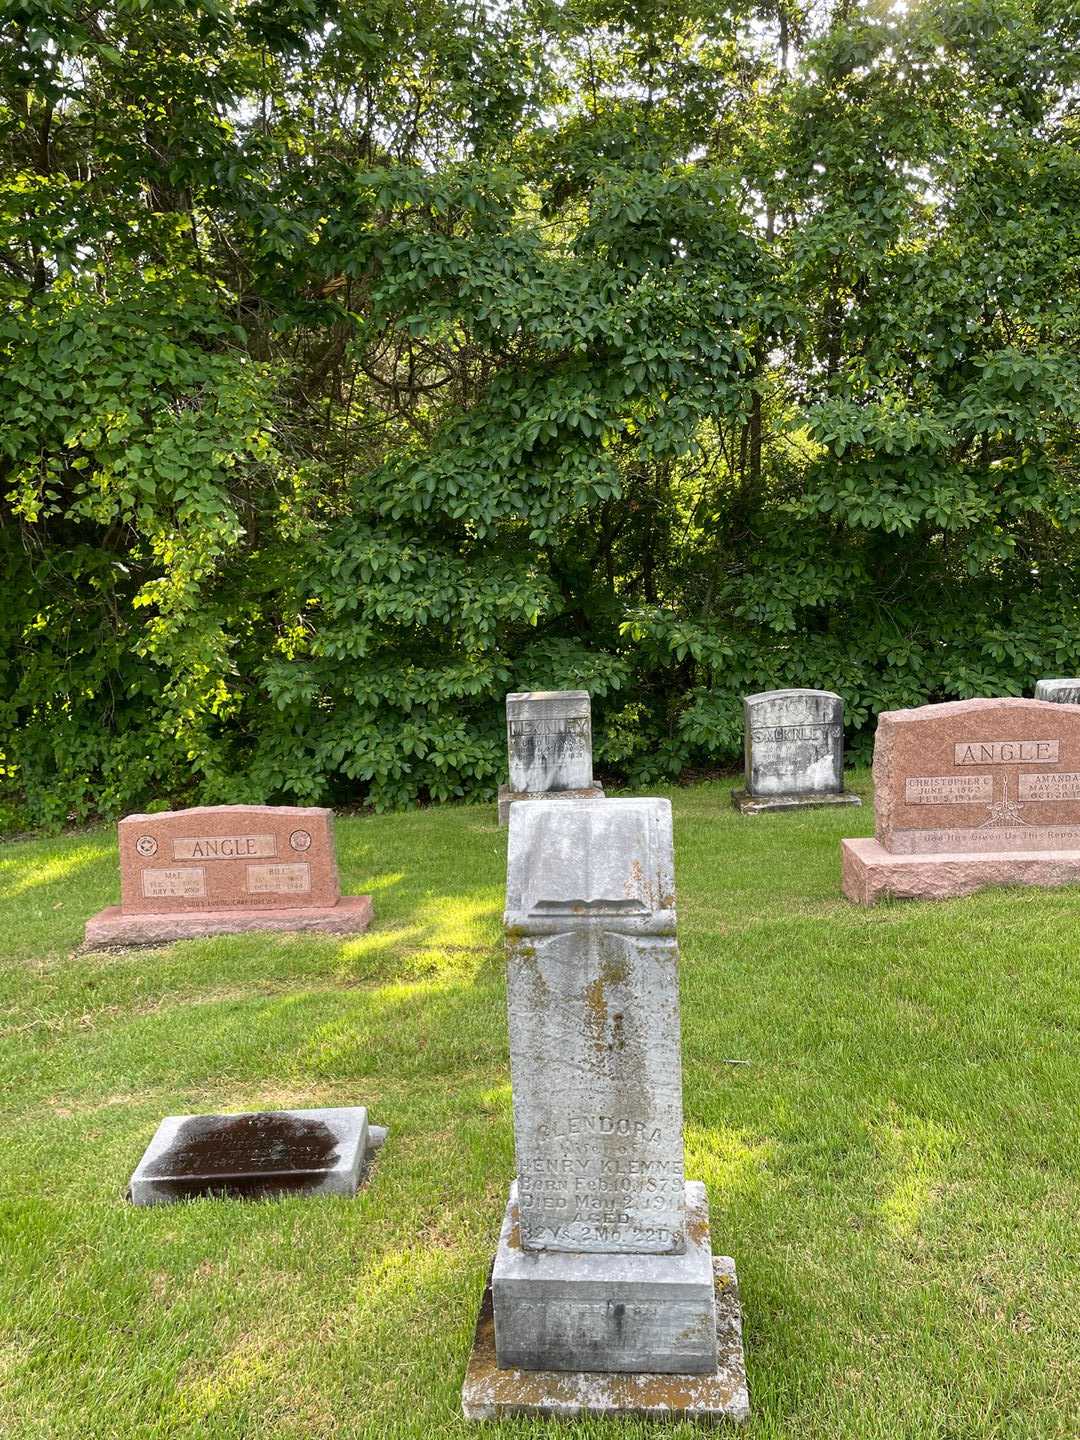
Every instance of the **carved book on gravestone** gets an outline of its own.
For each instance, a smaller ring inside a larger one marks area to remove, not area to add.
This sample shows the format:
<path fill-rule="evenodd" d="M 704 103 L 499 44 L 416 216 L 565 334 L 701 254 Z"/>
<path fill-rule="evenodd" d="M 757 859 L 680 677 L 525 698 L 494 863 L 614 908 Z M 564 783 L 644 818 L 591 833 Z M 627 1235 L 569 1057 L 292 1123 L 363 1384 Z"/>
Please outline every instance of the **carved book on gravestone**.
<path fill-rule="evenodd" d="M 712 1258 L 705 1187 L 684 1178 L 682 1090 L 671 805 L 664 799 L 518 802 L 511 813 L 506 912 L 510 1054 L 517 1169 L 463 1395 L 466 1416 L 680 1411 L 701 1418 L 744 1417 L 747 1407 L 734 1262 Z"/>
<path fill-rule="evenodd" d="M 371 923 L 370 896 L 341 896 L 330 810 L 319 807 L 232 805 L 127 816 L 118 824 L 122 904 L 109 907 L 87 922 L 86 946 L 158 943 L 185 937 L 253 930 L 316 930 L 334 933 L 360 933 Z"/>
<path fill-rule="evenodd" d="M 603 798 L 602 788 L 593 784 L 592 768 L 591 699 L 586 691 L 512 693 L 506 696 L 506 714 L 509 784 L 500 787 L 498 803 L 499 824 L 507 823 L 510 806 L 516 800 L 556 795 L 565 799 Z"/>
<path fill-rule="evenodd" d="M 841 804 L 859 806 L 861 798 L 843 789 L 844 707 L 842 697 L 832 692 L 797 688 L 758 693 L 744 698 L 744 787 L 731 792 L 734 805 L 744 814 Z"/>
<path fill-rule="evenodd" d="M 865 904 L 887 895 L 909 898 L 944 898 L 991 885 L 1014 884 L 1053 885 L 1080 881 L 1080 707 L 1015 698 L 968 700 L 880 714 L 874 752 L 876 839 L 843 840 L 843 890 L 848 897 Z"/>

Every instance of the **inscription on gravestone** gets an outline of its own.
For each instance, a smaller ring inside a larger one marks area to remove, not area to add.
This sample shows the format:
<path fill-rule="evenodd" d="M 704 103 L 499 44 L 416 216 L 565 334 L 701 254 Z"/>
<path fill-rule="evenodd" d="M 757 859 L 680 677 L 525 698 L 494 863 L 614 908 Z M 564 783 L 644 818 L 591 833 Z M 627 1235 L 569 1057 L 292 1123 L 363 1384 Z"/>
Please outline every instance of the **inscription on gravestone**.
<path fill-rule="evenodd" d="M 118 835 L 121 862 L 122 902 L 125 913 L 171 909 L 222 909 L 303 905 L 328 906 L 338 903 L 340 892 L 332 831 L 332 811 L 319 807 L 226 806 L 128 816 L 119 822 Z M 162 899 L 174 902 L 163 908 Z"/>
<path fill-rule="evenodd" d="M 498 803 L 499 824 L 507 823 L 511 804 L 522 799 L 540 798 L 547 795 L 570 799 L 603 798 L 603 790 L 592 781 L 591 699 L 586 691 L 562 691 L 558 692 L 519 692 L 506 695 L 506 712 L 509 785 L 500 787 Z"/>
<path fill-rule="evenodd" d="M 588 788 L 592 783 L 591 699 L 586 691 L 512 693 L 506 696 L 506 708 L 510 788 L 516 792 L 539 792 Z"/>
<path fill-rule="evenodd" d="M 508 994 L 522 1242 L 526 1249 L 658 1253 L 682 1248 L 685 1219 L 678 997 L 669 811 L 656 801 L 605 801 L 556 806 L 530 812 L 526 857 L 519 854 L 521 830 L 512 830 L 507 906 L 528 937 L 510 940 Z M 619 824 L 618 844 L 598 843 L 597 831 L 608 817 Z"/>
<path fill-rule="evenodd" d="M 1049 702 L 1067 704 L 1080 704 L 1080 678 L 1056 678 L 1039 680 L 1035 689 L 1035 698 Z"/>
<path fill-rule="evenodd" d="M 905 712 L 887 712 L 879 718 L 879 745 L 875 750 L 875 783 L 879 841 L 895 855 L 972 851 L 1051 850 L 1080 844 L 1080 808 L 1073 778 L 1080 760 L 1080 709 L 1075 716 L 1065 708 L 1049 709 L 1044 702 L 1005 699 L 960 702 Z M 1028 717 L 1031 729 L 1027 735 L 1017 731 L 1018 718 Z M 1073 760 L 1068 769 L 1066 752 L 1071 744 Z"/>

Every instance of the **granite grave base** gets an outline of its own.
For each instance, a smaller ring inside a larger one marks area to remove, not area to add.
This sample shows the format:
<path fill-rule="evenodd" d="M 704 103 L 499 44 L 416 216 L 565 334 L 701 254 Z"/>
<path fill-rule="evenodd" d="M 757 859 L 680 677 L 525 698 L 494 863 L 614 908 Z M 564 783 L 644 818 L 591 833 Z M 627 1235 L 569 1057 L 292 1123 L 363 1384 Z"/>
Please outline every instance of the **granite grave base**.
<path fill-rule="evenodd" d="M 583 1415 L 612 1416 L 639 1416 L 668 1422 L 696 1421 L 700 1423 L 744 1422 L 750 1414 L 742 1336 L 741 1312 L 734 1261 L 729 1257 L 713 1257 L 717 1360 L 711 1372 L 691 1374 L 499 1369 L 496 1358 L 493 1296 L 490 1282 L 484 1293 L 462 1391 L 463 1413 L 468 1420 L 491 1421 L 519 1415 L 568 1419 Z"/>
<path fill-rule="evenodd" d="M 375 1137 L 369 1137 L 366 1107 L 166 1117 L 159 1126 L 130 1181 L 129 1200 L 136 1206 L 160 1205 L 197 1197 L 261 1198 L 285 1194 L 352 1196 L 361 1182 Z"/>
<path fill-rule="evenodd" d="M 850 900 L 867 906 L 887 897 L 934 900 L 965 895 L 984 888 L 1016 885 L 1046 887 L 1080 884 L 1080 850 L 1008 852 L 940 852 L 924 854 L 899 854 L 888 851 L 874 838 L 843 839 L 842 846 L 842 892 Z"/>
<path fill-rule="evenodd" d="M 743 786 L 732 791 L 732 803 L 741 814 L 750 815 L 774 811 L 789 811 L 834 806 L 861 806 L 861 798 L 852 792 L 761 795 L 752 795 Z"/>
<path fill-rule="evenodd" d="M 152 946 L 185 939 L 252 931 L 307 932 L 353 935 L 365 932 L 372 922 L 372 899 L 369 895 L 343 896 L 333 905 L 305 907 L 283 907 L 261 910 L 235 908 L 215 910 L 126 914 L 121 906 L 109 906 L 87 921 L 83 949 L 90 950 L 130 946 Z"/>
<path fill-rule="evenodd" d="M 577 1251 L 528 1251 L 522 1248 L 516 1183 L 512 1186 L 492 1273 L 498 1363 L 503 1369 L 640 1372 L 677 1374 L 712 1373 L 716 1362 L 714 1294 L 708 1208 L 704 1186 L 699 1182 L 685 1182 L 686 1225 L 684 1249 L 670 1254 L 584 1253 Z"/>
<path fill-rule="evenodd" d="M 501 827 L 508 824 L 511 804 L 516 801 L 535 800 L 588 800 L 605 798 L 603 788 L 598 785 L 582 788 L 557 791 L 513 791 L 509 785 L 500 785 L 498 796 L 498 822 Z"/>

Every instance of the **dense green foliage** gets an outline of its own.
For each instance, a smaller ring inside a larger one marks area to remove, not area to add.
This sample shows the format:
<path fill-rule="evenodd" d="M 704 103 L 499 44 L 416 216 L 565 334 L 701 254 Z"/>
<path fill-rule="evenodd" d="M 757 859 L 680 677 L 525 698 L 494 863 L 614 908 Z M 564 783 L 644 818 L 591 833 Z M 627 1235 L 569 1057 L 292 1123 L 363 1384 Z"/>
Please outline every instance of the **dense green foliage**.
<path fill-rule="evenodd" d="M 778 684 L 822 685 L 844 693 L 855 739 L 881 708 L 967 694 L 1028 692 L 1036 676 L 1080 669 L 1080 502 L 1074 453 L 1080 414 L 1080 11 L 1068 0 L 793 1 L 531 0 L 523 4 L 369 0 L 21 0 L 5 4 L 0 53 L 0 764 L 34 820 L 119 812 L 151 801 L 365 799 L 379 806 L 492 790 L 504 767 L 500 697 L 508 689 L 584 684 L 595 694 L 598 767 L 642 785 L 737 753 L 741 692 Z"/>

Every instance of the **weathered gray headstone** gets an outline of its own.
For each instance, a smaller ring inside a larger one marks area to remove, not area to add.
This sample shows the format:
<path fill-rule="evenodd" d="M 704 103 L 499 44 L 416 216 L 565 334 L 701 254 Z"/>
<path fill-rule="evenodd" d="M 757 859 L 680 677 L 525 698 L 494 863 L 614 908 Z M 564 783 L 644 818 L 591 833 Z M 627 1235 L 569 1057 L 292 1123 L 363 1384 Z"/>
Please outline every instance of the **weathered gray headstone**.
<path fill-rule="evenodd" d="M 522 1245 L 528 1250 L 669 1253 L 682 1249 L 685 1230 L 679 1009 L 670 805 L 660 800 L 621 800 L 557 805 L 526 801 L 526 814 L 510 829 L 506 921 L 511 937 L 508 973 L 508 1003 Z"/>
<path fill-rule="evenodd" d="M 507 823 L 511 803 L 518 800 L 559 796 L 570 799 L 603 798 L 603 789 L 594 785 L 592 771 L 591 705 L 588 691 L 513 692 L 506 697 L 506 711 L 509 784 L 500 787 L 498 806 L 499 824 Z"/>
<path fill-rule="evenodd" d="M 672 813 L 666 800 L 521 801 L 511 812 L 506 909 L 509 1032 L 517 1168 L 492 1273 L 490 1312 L 482 1312 L 462 1398 L 470 1419 L 501 1415 L 679 1411 L 689 1416 L 743 1418 L 748 1409 L 733 1261 L 712 1256 L 704 1186 L 685 1182 Z M 633 1374 L 636 1387 L 614 1383 Z"/>
<path fill-rule="evenodd" d="M 843 699 L 829 691 L 795 688 L 744 696 L 744 786 L 732 792 L 733 803 L 746 815 L 768 810 L 793 809 L 837 804 L 860 805 L 860 797 L 843 789 Z"/>
<path fill-rule="evenodd" d="M 197 1196 L 220 1195 L 243 1199 L 280 1194 L 355 1194 L 364 1171 L 369 1140 L 367 1110 L 363 1107 L 212 1115 L 167 1116 L 161 1123 L 131 1179 L 129 1193 L 134 1205 L 159 1205 Z"/>
<path fill-rule="evenodd" d="M 1080 704 L 1080 678 L 1057 678 L 1055 679 L 1043 679 L 1037 682 L 1035 689 L 1035 699 L 1057 703 Z"/>

